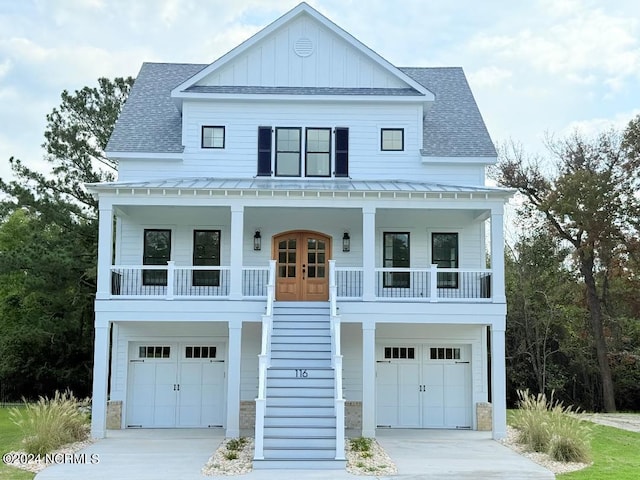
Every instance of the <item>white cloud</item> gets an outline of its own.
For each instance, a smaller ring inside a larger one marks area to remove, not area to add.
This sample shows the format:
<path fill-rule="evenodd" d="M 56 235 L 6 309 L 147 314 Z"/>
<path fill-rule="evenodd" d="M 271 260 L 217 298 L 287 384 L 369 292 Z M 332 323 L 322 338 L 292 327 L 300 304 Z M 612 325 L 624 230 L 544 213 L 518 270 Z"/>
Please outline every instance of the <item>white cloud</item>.
<path fill-rule="evenodd" d="M 611 117 L 605 118 L 593 118 L 589 119 L 572 121 L 562 130 L 561 134 L 565 136 L 577 131 L 586 136 L 593 136 L 601 132 L 613 129 L 621 131 L 625 129 L 631 120 L 640 114 L 640 107 L 631 111 L 618 113 Z"/>
<path fill-rule="evenodd" d="M 495 66 L 490 66 L 481 68 L 475 72 L 469 73 L 469 82 L 475 87 L 496 87 L 504 85 L 507 81 L 513 77 L 513 72 L 507 69 Z"/>

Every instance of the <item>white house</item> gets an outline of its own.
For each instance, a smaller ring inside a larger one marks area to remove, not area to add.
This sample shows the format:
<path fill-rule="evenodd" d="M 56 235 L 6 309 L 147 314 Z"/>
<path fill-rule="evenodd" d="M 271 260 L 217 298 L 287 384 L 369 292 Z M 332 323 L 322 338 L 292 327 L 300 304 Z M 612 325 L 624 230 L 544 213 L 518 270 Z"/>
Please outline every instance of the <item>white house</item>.
<path fill-rule="evenodd" d="M 99 198 L 100 218 L 92 429 L 94 437 L 105 437 L 108 410 L 119 428 L 224 428 L 228 437 L 238 436 L 241 428 L 256 428 L 256 466 L 334 466 L 342 463 L 345 425 L 373 438 L 378 428 L 483 428 L 479 413 L 491 402 L 493 437 L 505 436 L 505 306 L 503 259 L 503 205 L 512 192 L 485 185 L 485 168 L 496 161 L 496 152 L 461 68 L 399 68 L 389 63 L 304 2 L 210 65 L 144 63 L 107 147 L 107 155 L 119 162 L 118 181 L 87 186 Z"/>

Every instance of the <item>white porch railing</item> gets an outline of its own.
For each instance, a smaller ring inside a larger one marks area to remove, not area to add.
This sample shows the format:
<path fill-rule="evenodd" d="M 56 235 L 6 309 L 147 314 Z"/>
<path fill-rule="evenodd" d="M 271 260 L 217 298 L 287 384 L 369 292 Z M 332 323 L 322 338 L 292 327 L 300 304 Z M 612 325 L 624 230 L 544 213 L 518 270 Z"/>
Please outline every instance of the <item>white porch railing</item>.
<path fill-rule="evenodd" d="M 334 400 L 336 419 L 336 460 L 345 460 L 345 401 L 343 397 L 343 390 L 342 365 L 343 357 L 341 354 L 341 327 L 340 318 L 337 311 L 337 292 L 335 260 L 329 260 L 329 289 L 330 311 L 331 350 L 332 366 L 334 370 Z"/>
<path fill-rule="evenodd" d="M 375 291 L 371 292 L 376 301 L 403 301 L 454 302 L 491 302 L 491 280 L 492 270 L 486 269 L 439 268 L 436 264 L 427 268 L 375 268 Z M 337 285 L 337 298 L 343 300 L 351 299 L 355 300 L 360 299 L 364 296 L 364 270 L 360 267 L 340 267 L 336 269 Z"/>
<path fill-rule="evenodd" d="M 143 297 L 155 298 L 176 299 L 193 297 L 228 298 L 230 290 L 231 270 L 230 266 L 176 266 L 174 261 L 170 261 L 165 265 L 115 265 L 111 267 L 111 298 L 139 298 Z M 242 288 L 243 298 L 266 298 L 269 271 L 269 267 L 249 267 L 243 267 L 242 274 Z"/>
<path fill-rule="evenodd" d="M 275 296 L 276 261 L 271 259 L 268 272 L 267 300 L 265 313 L 262 318 L 262 327 L 261 352 L 259 355 L 259 374 L 258 395 L 256 399 L 255 443 L 254 448 L 254 459 L 259 460 L 264 459 L 264 421 L 266 406 L 266 378 L 267 370 L 271 363 L 271 336 L 273 325 L 273 304 Z"/>

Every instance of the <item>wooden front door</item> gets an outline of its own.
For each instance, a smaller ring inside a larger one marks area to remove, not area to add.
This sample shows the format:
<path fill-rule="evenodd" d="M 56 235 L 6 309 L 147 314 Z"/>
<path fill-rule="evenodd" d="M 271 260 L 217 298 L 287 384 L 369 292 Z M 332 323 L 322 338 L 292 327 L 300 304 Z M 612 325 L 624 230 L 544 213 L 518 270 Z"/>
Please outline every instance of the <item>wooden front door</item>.
<path fill-rule="evenodd" d="M 294 231 L 275 236 L 273 243 L 273 257 L 277 262 L 276 301 L 328 301 L 329 289 L 329 274 L 328 263 L 331 253 L 331 242 L 330 237 L 316 232 L 300 231 Z"/>

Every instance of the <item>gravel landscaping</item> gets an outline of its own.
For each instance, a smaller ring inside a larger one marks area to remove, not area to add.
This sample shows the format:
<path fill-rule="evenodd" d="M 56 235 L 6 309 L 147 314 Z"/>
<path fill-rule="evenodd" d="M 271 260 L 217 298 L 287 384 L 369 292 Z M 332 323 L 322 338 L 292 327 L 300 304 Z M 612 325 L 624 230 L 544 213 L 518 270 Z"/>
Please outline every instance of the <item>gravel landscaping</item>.
<path fill-rule="evenodd" d="M 509 426 L 507 428 L 507 437 L 499 442 L 512 449 L 521 455 L 526 457 L 557 475 L 563 473 L 567 473 L 584 469 L 590 465 L 586 463 L 566 462 L 561 462 L 553 460 L 550 456 L 544 453 L 534 452 L 527 451 L 525 446 L 517 442 L 518 436 L 518 430 Z"/>

